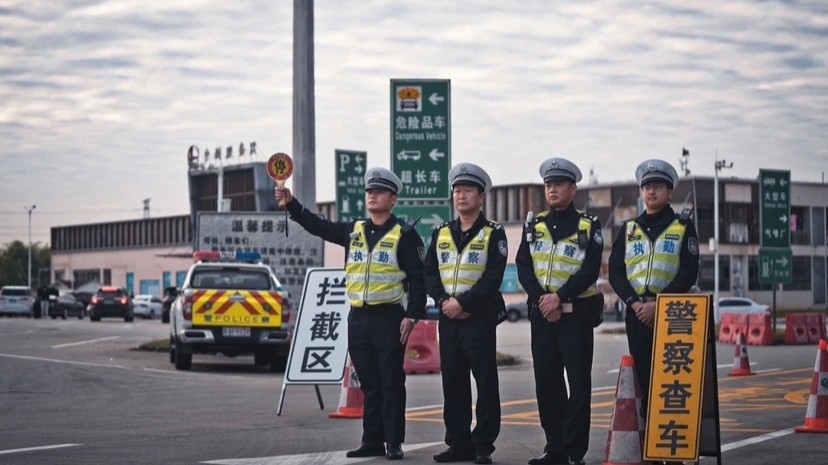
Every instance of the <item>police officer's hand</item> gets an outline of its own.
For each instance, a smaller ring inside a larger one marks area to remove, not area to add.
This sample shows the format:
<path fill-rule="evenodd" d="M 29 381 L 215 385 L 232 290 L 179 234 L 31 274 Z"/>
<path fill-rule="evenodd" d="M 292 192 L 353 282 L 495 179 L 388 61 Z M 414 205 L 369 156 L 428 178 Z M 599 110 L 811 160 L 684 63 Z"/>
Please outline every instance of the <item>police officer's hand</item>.
<path fill-rule="evenodd" d="M 654 317 L 656 305 L 655 301 L 646 303 L 637 302 L 632 305 L 633 309 L 636 313 L 637 318 L 646 326 L 652 328 L 654 323 Z"/>
<path fill-rule="evenodd" d="M 472 314 L 465 312 L 460 304 L 454 297 L 450 297 L 442 303 L 442 312 L 448 317 L 454 319 L 467 320 Z"/>
<path fill-rule="evenodd" d="M 416 325 L 408 318 L 403 318 L 400 327 L 400 341 L 402 345 L 406 345 L 410 335 Z"/>
<path fill-rule="evenodd" d="M 285 205 L 293 201 L 293 196 L 289 188 L 283 187 L 281 188 L 276 186 L 275 191 L 275 197 L 278 203 L 284 200 Z"/>
<path fill-rule="evenodd" d="M 551 323 L 557 322 L 561 317 L 562 310 L 559 296 L 555 293 L 542 294 L 539 300 L 539 309 L 544 319 L 545 319 Z"/>

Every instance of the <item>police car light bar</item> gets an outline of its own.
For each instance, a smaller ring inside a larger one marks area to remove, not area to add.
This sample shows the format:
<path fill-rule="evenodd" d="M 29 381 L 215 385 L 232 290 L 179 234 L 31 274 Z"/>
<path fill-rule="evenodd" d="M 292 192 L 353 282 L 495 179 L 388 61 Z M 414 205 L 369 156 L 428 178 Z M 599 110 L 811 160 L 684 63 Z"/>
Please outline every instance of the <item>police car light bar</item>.
<path fill-rule="evenodd" d="M 242 252 L 238 251 L 240 252 L 236 252 L 235 258 L 237 262 L 256 263 L 260 263 L 262 260 L 262 255 L 258 252 Z"/>
<path fill-rule="evenodd" d="M 220 252 L 214 251 L 198 251 L 193 254 L 193 259 L 194 263 L 201 262 L 207 262 L 220 261 L 221 257 Z"/>

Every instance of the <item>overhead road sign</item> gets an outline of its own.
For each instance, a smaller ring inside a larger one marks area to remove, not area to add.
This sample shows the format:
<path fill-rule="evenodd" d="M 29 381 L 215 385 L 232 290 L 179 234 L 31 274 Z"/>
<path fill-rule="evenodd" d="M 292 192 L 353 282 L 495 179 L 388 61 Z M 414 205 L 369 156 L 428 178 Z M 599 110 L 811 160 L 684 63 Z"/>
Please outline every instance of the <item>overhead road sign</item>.
<path fill-rule="evenodd" d="M 763 170 L 759 173 L 760 197 L 760 224 L 761 234 L 760 247 L 790 248 L 790 171 L 784 170 Z"/>
<path fill-rule="evenodd" d="M 400 177 L 403 183 L 403 189 L 397 197 L 402 200 L 447 200 L 450 196 L 448 175 L 451 164 L 450 95 L 450 80 L 412 79 L 393 79 L 391 83 L 390 103 L 391 107 L 391 170 Z"/>

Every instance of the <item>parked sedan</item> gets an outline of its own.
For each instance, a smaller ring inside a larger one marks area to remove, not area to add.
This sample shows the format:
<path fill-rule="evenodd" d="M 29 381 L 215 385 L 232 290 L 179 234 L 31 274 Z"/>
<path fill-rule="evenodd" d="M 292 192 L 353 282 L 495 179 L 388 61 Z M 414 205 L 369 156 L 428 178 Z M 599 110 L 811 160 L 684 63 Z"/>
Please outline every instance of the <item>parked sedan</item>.
<path fill-rule="evenodd" d="M 31 290 L 25 286 L 3 286 L 0 290 L 0 315 L 17 316 L 30 316 L 34 300 Z"/>
<path fill-rule="evenodd" d="M 154 319 L 155 315 L 159 315 L 162 314 L 163 308 L 162 300 L 158 297 L 147 294 L 140 294 L 133 297 L 134 310 L 134 314 L 145 319 Z"/>
<path fill-rule="evenodd" d="M 756 313 L 763 314 L 768 312 L 769 307 L 768 305 L 760 304 L 748 298 L 738 297 L 725 297 L 719 299 L 716 311 L 716 317 L 717 321 L 721 321 L 721 315 L 725 313 Z"/>
<path fill-rule="evenodd" d="M 76 317 L 79 319 L 83 319 L 86 307 L 83 301 L 79 299 L 72 293 L 67 293 L 58 297 L 55 305 L 50 305 L 49 310 L 49 315 L 52 319 L 56 319 L 58 317 L 65 319 L 70 316 Z"/>
<path fill-rule="evenodd" d="M 108 287 L 100 287 L 93 297 L 88 309 L 90 321 L 99 321 L 103 317 L 115 317 L 122 318 L 127 322 L 133 321 L 133 304 L 132 300 L 124 288 L 106 286 Z"/>
<path fill-rule="evenodd" d="M 518 302 L 506 305 L 506 312 L 508 321 L 513 322 L 518 321 L 523 318 L 528 319 L 528 307 L 526 301 Z"/>

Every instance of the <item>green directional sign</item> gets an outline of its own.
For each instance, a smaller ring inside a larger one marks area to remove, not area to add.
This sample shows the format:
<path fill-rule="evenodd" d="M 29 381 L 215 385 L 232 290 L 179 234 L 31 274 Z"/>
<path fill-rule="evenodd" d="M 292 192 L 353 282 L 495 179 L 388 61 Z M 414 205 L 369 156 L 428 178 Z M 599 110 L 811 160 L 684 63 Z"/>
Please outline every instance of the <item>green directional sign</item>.
<path fill-rule="evenodd" d="M 450 80 L 398 80 L 391 80 L 390 98 L 391 110 L 391 170 L 401 178 L 404 187 L 397 197 L 402 200 L 448 200 L 450 196 L 448 175 L 451 164 L 450 143 L 451 139 L 450 124 Z"/>
<path fill-rule="evenodd" d="M 393 211 L 394 215 L 406 221 L 410 218 L 421 218 L 415 228 L 425 244 L 426 248 L 430 245 L 432 229 L 442 223 L 451 220 L 451 205 L 398 205 L 394 207 Z"/>
<path fill-rule="evenodd" d="M 792 280 L 792 252 L 790 248 L 760 248 L 759 253 L 759 282 L 763 284 L 780 284 L 778 283 L 789 284 Z"/>
<path fill-rule="evenodd" d="M 790 171 L 780 170 L 760 170 L 759 178 L 760 190 L 760 222 L 761 236 L 760 247 L 790 248 Z"/>
<path fill-rule="evenodd" d="M 357 218 L 366 218 L 365 205 L 364 177 L 365 173 L 367 153 L 363 151 L 354 151 L 335 149 L 336 208 L 338 221 L 352 221 Z"/>

